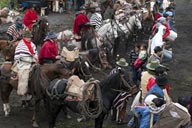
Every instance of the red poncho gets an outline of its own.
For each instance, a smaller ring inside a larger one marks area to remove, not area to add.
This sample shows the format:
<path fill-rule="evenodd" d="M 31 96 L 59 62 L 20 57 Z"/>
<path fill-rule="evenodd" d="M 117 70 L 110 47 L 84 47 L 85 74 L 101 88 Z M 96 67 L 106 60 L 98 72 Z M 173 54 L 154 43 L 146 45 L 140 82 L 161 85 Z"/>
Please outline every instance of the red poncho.
<path fill-rule="evenodd" d="M 33 22 L 31 21 L 35 20 L 38 21 L 38 18 L 37 13 L 34 9 L 33 11 L 29 9 L 28 9 L 25 14 L 24 17 L 24 25 L 28 27 L 30 31 L 32 28 L 32 26 Z"/>
<path fill-rule="evenodd" d="M 79 26 L 88 22 L 89 22 L 89 20 L 86 15 L 85 15 L 81 13 L 77 15 L 74 22 L 73 27 L 73 32 L 76 34 L 78 34 L 79 30 Z"/>
<path fill-rule="evenodd" d="M 54 63 L 56 61 L 56 57 L 58 54 L 58 50 L 57 43 L 55 42 L 53 42 L 49 40 L 47 40 L 43 45 L 40 50 L 39 57 L 39 63 L 43 62 L 42 61 L 42 59 L 48 58 L 46 59 L 52 59 Z"/>

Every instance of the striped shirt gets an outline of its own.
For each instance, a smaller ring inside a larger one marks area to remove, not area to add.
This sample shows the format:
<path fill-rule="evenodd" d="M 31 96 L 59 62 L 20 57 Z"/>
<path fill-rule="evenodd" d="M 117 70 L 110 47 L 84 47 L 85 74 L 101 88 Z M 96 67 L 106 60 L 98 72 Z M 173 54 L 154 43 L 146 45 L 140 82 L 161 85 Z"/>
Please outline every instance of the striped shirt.
<path fill-rule="evenodd" d="M 18 44 L 15 50 L 15 54 L 14 59 L 17 60 L 23 57 L 32 57 L 32 56 L 28 48 L 22 39 Z M 37 57 L 37 53 L 36 46 L 34 44 L 34 43 L 31 42 L 32 47 L 35 54 L 34 57 L 37 58 L 39 57 Z"/>
<path fill-rule="evenodd" d="M 22 32 L 18 30 L 17 29 L 15 24 L 14 24 L 12 25 L 8 28 L 7 33 L 8 34 L 11 36 L 12 36 L 13 40 L 15 40 L 16 41 L 20 36 L 21 38 Z"/>
<path fill-rule="evenodd" d="M 94 25 L 95 25 L 95 29 L 96 31 L 101 27 L 102 23 L 102 18 L 101 14 L 100 14 L 96 12 L 95 13 L 94 12 L 90 18 L 90 23 Z"/>
<path fill-rule="evenodd" d="M 131 50 L 129 57 L 129 62 L 130 66 L 133 66 L 135 61 L 138 57 L 138 53 L 137 55 L 134 50 Z"/>

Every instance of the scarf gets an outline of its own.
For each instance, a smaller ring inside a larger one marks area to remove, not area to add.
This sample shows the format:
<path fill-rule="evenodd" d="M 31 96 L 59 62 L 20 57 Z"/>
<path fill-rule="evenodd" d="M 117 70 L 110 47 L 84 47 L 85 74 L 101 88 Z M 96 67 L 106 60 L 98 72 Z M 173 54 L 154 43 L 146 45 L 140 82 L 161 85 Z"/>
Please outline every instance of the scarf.
<path fill-rule="evenodd" d="M 34 56 L 34 52 L 31 44 L 31 41 L 28 41 L 23 38 L 23 40 L 25 44 L 28 48 L 28 49 L 32 56 L 33 54 Z"/>
<path fill-rule="evenodd" d="M 24 28 L 23 25 L 16 22 L 15 24 L 16 26 L 16 28 L 19 32 L 21 28 L 22 30 Z"/>

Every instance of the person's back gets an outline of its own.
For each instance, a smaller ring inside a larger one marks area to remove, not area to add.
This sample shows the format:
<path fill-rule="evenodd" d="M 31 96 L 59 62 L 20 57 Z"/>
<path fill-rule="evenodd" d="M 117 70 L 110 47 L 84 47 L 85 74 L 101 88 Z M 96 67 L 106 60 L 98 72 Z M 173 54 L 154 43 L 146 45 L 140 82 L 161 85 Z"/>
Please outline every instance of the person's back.
<path fill-rule="evenodd" d="M 173 103 L 171 102 L 170 104 L 166 105 L 165 109 L 161 112 L 159 114 L 159 120 L 154 124 L 153 128 L 174 128 L 172 127 L 177 128 L 188 128 L 188 125 L 189 127 L 191 121 L 189 113 L 188 113 L 186 108 L 177 103 Z"/>
<path fill-rule="evenodd" d="M 40 50 L 39 57 L 39 62 L 40 64 L 49 63 L 54 63 L 56 60 L 58 56 L 58 47 L 56 41 L 57 36 L 56 35 L 54 32 L 49 32 L 45 39 L 45 43 L 43 45 Z"/>

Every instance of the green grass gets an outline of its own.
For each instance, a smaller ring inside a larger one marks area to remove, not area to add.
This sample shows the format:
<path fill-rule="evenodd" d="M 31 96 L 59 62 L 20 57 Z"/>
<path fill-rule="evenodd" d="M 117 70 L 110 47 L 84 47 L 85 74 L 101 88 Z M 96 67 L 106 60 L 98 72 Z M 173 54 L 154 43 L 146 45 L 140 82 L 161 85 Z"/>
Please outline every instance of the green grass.
<path fill-rule="evenodd" d="M 0 9 L 2 9 L 4 7 L 8 7 L 9 0 L 0 0 Z"/>
<path fill-rule="evenodd" d="M 9 0 L 0 0 L 0 9 L 5 8 L 3 7 L 8 7 L 9 3 Z M 17 6 L 17 1 L 15 0 L 14 3 L 14 8 L 18 7 Z"/>

